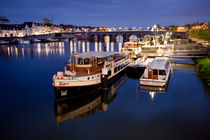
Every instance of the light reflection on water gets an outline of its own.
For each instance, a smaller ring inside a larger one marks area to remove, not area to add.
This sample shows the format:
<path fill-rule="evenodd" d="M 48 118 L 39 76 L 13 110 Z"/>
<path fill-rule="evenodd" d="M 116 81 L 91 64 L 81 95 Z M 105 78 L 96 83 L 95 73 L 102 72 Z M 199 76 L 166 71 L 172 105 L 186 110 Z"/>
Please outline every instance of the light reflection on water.
<path fill-rule="evenodd" d="M 55 54 L 59 54 L 60 56 L 67 55 L 71 54 L 72 52 L 79 53 L 93 51 L 103 51 L 105 47 L 107 50 L 108 51 L 119 51 L 118 47 L 122 48 L 122 43 L 118 43 L 110 42 L 112 43 L 106 42 L 108 43 L 100 42 L 96 42 L 78 41 L 72 41 L 72 40 L 68 42 L 62 42 L 42 43 L 28 44 L 8 45 L 1 45 L 0 52 L 1 54 L 5 56 L 7 55 L 8 57 L 10 56 L 23 57 L 26 55 L 35 55 L 39 57 L 42 56 L 46 56 Z"/>
<path fill-rule="evenodd" d="M 0 86 L 0 107 L 1 111 L 0 120 L 0 126 L 1 132 L 0 139 L 31 139 L 32 136 L 36 139 L 65 139 L 197 139 L 209 139 L 210 121 L 209 92 L 208 87 L 204 87 L 202 82 L 195 72 L 194 65 L 188 64 L 189 65 L 178 64 L 174 65 L 173 73 L 171 75 L 167 89 L 161 91 L 157 91 L 151 88 L 142 90 L 137 78 L 127 78 L 115 92 L 110 86 L 108 93 L 99 92 L 88 97 L 84 96 L 83 100 L 78 100 L 74 98 L 57 102 L 54 95 L 54 89 L 52 86 L 52 75 L 63 68 L 68 63 L 69 57 L 72 51 L 83 52 L 94 51 L 96 46 L 98 51 L 103 50 L 107 44 L 98 42 L 97 44 L 90 42 L 77 42 L 72 41 L 68 42 L 61 42 L 11 45 L 0 45 L 0 71 L 1 75 Z M 91 103 L 96 98 L 100 98 L 98 106 L 80 115 L 76 115 L 72 118 L 71 113 L 81 107 L 86 103 Z M 114 42 L 114 50 L 118 51 L 118 44 Z M 112 42 L 109 43 L 109 50 L 112 50 Z M 120 82 L 115 81 L 113 85 L 117 86 Z M 80 49 L 74 45 L 80 45 Z M 57 120 L 66 120 L 60 122 Z"/>

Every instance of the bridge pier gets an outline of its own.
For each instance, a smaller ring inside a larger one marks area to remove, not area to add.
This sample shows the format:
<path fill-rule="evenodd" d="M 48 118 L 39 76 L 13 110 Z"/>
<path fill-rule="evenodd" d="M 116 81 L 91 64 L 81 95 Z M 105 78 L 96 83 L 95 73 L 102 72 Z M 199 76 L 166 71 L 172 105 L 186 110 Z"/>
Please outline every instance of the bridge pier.
<path fill-rule="evenodd" d="M 78 51 L 80 54 L 81 48 L 81 41 L 78 41 Z"/>
<path fill-rule="evenodd" d="M 78 52 L 77 51 L 77 43 L 78 42 L 74 41 L 74 53 Z"/>
<path fill-rule="evenodd" d="M 98 50 L 98 42 L 95 42 L 95 52 L 99 51 Z"/>
<path fill-rule="evenodd" d="M 99 42 L 99 50 L 101 53 L 102 49 L 102 42 Z"/>
<path fill-rule="evenodd" d="M 85 43 L 86 42 L 82 41 L 82 53 L 85 53 Z"/>
<path fill-rule="evenodd" d="M 122 46 L 122 42 L 119 42 L 118 45 L 119 52 L 121 52 Z"/>
<path fill-rule="evenodd" d="M 90 52 L 90 45 L 88 40 L 87 45 L 87 52 Z"/>
<path fill-rule="evenodd" d="M 114 51 L 114 42 L 111 42 L 111 51 Z"/>
<path fill-rule="evenodd" d="M 106 42 L 106 51 L 109 52 L 109 42 Z"/>

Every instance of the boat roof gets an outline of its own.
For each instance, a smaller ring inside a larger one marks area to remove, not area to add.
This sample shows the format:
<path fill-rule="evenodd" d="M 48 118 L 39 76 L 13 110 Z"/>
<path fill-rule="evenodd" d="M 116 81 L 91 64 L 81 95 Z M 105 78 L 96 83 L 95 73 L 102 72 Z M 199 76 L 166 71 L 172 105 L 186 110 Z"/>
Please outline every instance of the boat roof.
<path fill-rule="evenodd" d="M 166 69 L 166 64 L 169 60 L 169 58 L 165 57 L 156 57 L 154 61 L 148 66 L 148 68 L 155 69 Z"/>
<path fill-rule="evenodd" d="M 114 51 L 107 52 L 103 51 L 99 52 L 95 52 L 91 51 L 92 52 L 83 53 L 79 53 L 74 56 L 81 57 L 104 57 L 112 55 L 119 53 Z"/>

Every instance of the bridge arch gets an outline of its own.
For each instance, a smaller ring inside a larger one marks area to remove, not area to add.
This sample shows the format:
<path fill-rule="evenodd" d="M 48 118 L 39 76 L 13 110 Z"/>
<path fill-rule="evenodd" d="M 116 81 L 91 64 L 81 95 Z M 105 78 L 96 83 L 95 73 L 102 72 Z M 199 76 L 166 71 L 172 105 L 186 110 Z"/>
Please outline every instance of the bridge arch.
<path fill-rule="evenodd" d="M 102 38 L 103 40 L 103 42 L 110 42 L 110 36 L 106 34 L 104 34 Z"/>
<path fill-rule="evenodd" d="M 98 41 L 101 42 L 103 41 L 103 36 L 99 34 L 97 37 L 98 37 Z"/>
<path fill-rule="evenodd" d="M 98 36 L 96 35 L 91 35 L 90 39 L 92 43 L 93 42 L 97 42 L 98 40 Z"/>
<path fill-rule="evenodd" d="M 136 34 L 130 34 L 128 35 L 129 41 L 133 41 L 131 42 L 136 41 L 137 41 L 138 38 Z"/>
<path fill-rule="evenodd" d="M 114 37 L 114 42 L 123 42 L 123 35 L 119 34 L 116 34 Z"/>
<path fill-rule="evenodd" d="M 125 34 L 121 35 L 123 36 L 123 42 L 128 42 L 129 40 L 129 35 Z"/>

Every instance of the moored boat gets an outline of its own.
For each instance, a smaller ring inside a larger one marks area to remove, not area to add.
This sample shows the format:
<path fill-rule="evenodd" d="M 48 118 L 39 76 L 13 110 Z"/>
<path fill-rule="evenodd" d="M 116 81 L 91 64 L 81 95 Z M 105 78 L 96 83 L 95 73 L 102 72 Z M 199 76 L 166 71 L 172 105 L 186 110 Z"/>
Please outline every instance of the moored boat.
<path fill-rule="evenodd" d="M 129 55 L 125 54 L 126 53 L 112 52 L 90 52 L 88 53 L 82 53 L 74 54 L 72 63 L 68 64 L 67 67 L 65 67 L 63 72 L 56 72 L 58 73 L 53 76 L 53 86 L 56 87 L 80 87 L 78 88 L 84 87 L 88 87 L 101 85 L 102 81 L 103 82 L 104 78 L 108 78 L 105 80 L 109 80 L 125 69 L 130 62 L 130 60 Z"/>
<path fill-rule="evenodd" d="M 169 79 L 171 66 L 171 62 L 170 62 L 169 58 L 165 57 L 156 57 L 154 61 L 145 69 L 144 73 L 139 80 L 140 80 L 141 85 L 154 86 L 165 86 L 167 83 Z"/>
<path fill-rule="evenodd" d="M 130 53 L 134 59 L 138 58 L 140 54 L 141 50 L 141 46 L 144 45 L 140 42 L 125 42 L 125 43 L 122 49 L 122 52 Z"/>

